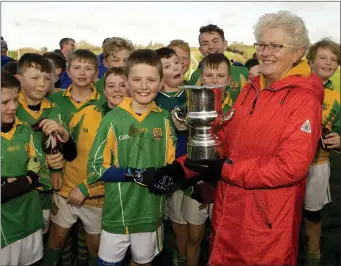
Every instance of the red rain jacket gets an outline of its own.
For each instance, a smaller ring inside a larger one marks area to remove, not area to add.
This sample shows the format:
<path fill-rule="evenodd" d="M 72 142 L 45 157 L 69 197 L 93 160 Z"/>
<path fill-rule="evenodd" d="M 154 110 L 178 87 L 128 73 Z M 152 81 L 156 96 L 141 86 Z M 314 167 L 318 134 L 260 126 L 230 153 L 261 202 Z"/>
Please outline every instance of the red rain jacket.
<path fill-rule="evenodd" d="M 322 105 L 324 94 L 323 84 L 317 76 L 311 74 L 309 64 L 302 63 L 289 71 L 285 77 L 271 85 L 271 89 L 260 89 L 265 82 L 263 77 L 256 77 L 244 88 L 234 104 L 235 113 L 231 120 L 225 124 L 217 135 L 225 142 L 226 156 L 232 160 L 232 164 L 225 163 L 222 170 L 222 181 L 218 182 L 212 220 L 213 230 L 211 237 L 211 251 L 209 265 L 225 266 L 232 265 L 296 265 L 298 253 L 299 228 L 301 223 L 307 173 L 314 156 L 319 138 L 321 134 L 321 125 Z M 188 178 L 194 173 L 185 168 Z M 184 157 L 180 157 L 178 161 L 183 165 Z"/>

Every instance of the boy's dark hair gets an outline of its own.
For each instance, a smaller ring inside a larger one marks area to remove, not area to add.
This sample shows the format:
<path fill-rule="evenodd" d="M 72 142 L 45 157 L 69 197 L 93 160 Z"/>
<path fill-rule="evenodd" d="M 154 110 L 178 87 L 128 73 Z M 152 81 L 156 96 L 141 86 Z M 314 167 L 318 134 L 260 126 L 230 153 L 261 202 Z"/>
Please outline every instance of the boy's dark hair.
<path fill-rule="evenodd" d="M 225 41 L 224 31 L 216 25 L 210 24 L 209 25 L 203 26 L 199 29 L 200 34 L 199 35 L 198 39 L 199 41 L 199 45 L 200 43 L 200 35 L 207 32 L 217 32 L 219 34 L 223 41 Z"/>
<path fill-rule="evenodd" d="M 58 53 L 54 52 L 48 52 L 44 54 L 43 55 L 43 56 L 53 61 L 54 64 L 56 68 L 61 68 L 62 70 L 62 72 L 64 72 L 66 68 L 66 62 L 65 58 Z"/>
<path fill-rule="evenodd" d="M 223 64 L 224 63 L 227 65 L 228 69 L 228 75 L 232 74 L 231 73 L 231 65 L 230 61 L 224 54 L 220 53 L 213 53 L 208 55 L 202 60 L 201 75 L 203 72 L 204 66 L 206 66 L 211 69 L 218 69 L 219 65 Z"/>
<path fill-rule="evenodd" d="M 17 64 L 19 64 L 15 61 L 12 61 L 8 63 L 3 66 L 2 69 L 8 72 L 13 75 L 16 75 L 17 73 Z"/>
<path fill-rule="evenodd" d="M 161 59 L 165 58 L 167 59 L 172 57 L 173 56 L 177 56 L 176 52 L 171 48 L 165 47 L 161 47 L 163 48 L 156 49 L 155 51 L 159 57 Z"/>
<path fill-rule="evenodd" d="M 132 53 L 129 57 L 126 64 L 125 73 L 127 77 L 129 76 L 130 72 L 133 67 L 134 66 L 138 64 L 146 64 L 153 67 L 156 67 L 161 80 L 163 77 L 163 70 L 161 60 L 157 53 L 153 50 L 149 49 L 139 49 L 132 52 Z"/>
<path fill-rule="evenodd" d="M 104 89 L 106 85 L 106 80 L 109 75 L 113 74 L 117 76 L 123 76 L 125 79 L 125 72 L 124 68 L 120 67 L 113 67 L 109 69 L 108 70 L 105 74 L 104 77 Z"/>
<path fill-rule="evenodd" d="M 252 58 L 246 61 L 248 62 L 245 63 L 245 67 L 249 70 L 254 66 L 259 65 L 259 63 L 258 59 Z"/>
<path fill-rule="evenodd" d="M 336 55 L 338 65 L 340 65 L 341 58 L 340 57 L 340 44 L 337 43 L 327 38 L 325 38 L 313 44 L 309 49 L 306 56 L 307 60 L 314 62 L 315 61 L 317 52 L 319 48 L 325 48 L 329 49 L 332 53 Z"/>
<path fill-rule="evenodd" d="M 74 51 L 73 51 L 68 58 L 67 63 L 67 67 L 70 68 L 73 61 L 76 60 L 83 60 L 90 63 L 90 64 L 94 65 L 95 69 L 98 70 L 98 59 L 97 57 L 94 53 L 89 50 L 85 49 L 79 49 Z"/>
<path fill-rule="evenodd" d="M 1 70 L 1 89 L 6 88 L 8 89 L 17 88 L 20 90 L 21 85 L 19 80 L 14 76 L 8 72 L 2 69 Z"/>
<path fill-rule="evenodd" d="M 39 54 L 33 53 L 25 53 L 19 60 L 17 66 L 17 74 L 22 74 L 24 70 L 24 68 L 29 68 L 31 67 L 39 69 L 42 72 L 51 73 L 52 69 L 51 64 L 47 58 Z"/>
<path fill-rule="evenodd" d="M 59 43 L 60 49 L 62 49 L 64 44 L 69 43 L 67 42 L 71 41 L 75 42 L 75 40 L 71 38 L 67 38 L 69 37 L 65 38 L 62 38 Z"/>

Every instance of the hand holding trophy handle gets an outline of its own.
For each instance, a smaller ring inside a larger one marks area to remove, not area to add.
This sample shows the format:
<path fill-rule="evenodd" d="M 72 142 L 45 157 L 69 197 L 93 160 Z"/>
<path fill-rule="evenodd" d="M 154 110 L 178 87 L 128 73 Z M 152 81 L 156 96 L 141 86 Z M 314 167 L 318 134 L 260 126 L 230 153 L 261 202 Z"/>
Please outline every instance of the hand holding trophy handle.
<path fill-rule="evenodd" d="M 187 121 L 187 112 L 188 114 L 187 107 L 185 106 L 177 106 L 172 110 L 174 111 L 172 111 L 176 119 L 184 123 L 188 122 Z"/>

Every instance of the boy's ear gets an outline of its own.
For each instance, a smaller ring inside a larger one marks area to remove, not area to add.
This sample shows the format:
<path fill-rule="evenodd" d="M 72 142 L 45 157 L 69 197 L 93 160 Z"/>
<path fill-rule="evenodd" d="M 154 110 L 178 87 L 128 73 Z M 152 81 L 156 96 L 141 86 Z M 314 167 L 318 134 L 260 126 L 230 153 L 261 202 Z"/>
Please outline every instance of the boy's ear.
<path fill-rule="evenodd" d="M 21 82 L 21 78 L 23 78 L 18 74 L 13 75 Z"/>
<path fill-rule="evenodd" d="M 56 75 L 60 76 L 62 72 L 62 68 L 56 68 Z"/>
<path fill-rule="evenodd" d="M 227 82 L 228 84 L 226 85 L 229 85 L 232 79 L 232 75 L 229 75 L 228 78 Z"/>
<path fill-rule="evenodd" d="M 108 68 L 109 68 L 108 62 L 107 61 L 105 57 L 103 60 L 103 65 Z"/>
<path fill-rule="evenodd" d="M 159 88 L 159 92 L 161 90 L 164 84 L 164 77 L 162 77 L 162 79 L 160 81 Z"/>
<path fill-rule="evenodd" d="M 67 74 L 70 78 L 70 72 L 68 67 L 67 66 L 65 70 Z"/>

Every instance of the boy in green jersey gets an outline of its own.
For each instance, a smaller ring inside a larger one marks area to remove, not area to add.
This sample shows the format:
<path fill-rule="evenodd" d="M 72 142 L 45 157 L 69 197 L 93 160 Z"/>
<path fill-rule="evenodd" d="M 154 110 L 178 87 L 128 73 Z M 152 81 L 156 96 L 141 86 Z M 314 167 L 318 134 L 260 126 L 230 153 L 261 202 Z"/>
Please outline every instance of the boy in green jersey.
<path fill-rule="evenodd" d="M 156 52 L 160 58 L 162 63 L 164 79 L 164 83 L 155 100 L 155 104 L 171 113 L 174 124 L 176 128 L 177 143 L 176 146 L 176 157 L 186 154 L 187 149 L 188 131 L 186 126 L 182 123 L 176 120 L 171 111 L 177 106 L 183 106 L 186 102 L 186 92 L 182 87 L 184 80 L 184 73 L 180 58 L 173 48 L 163 47 L 163 48 L 157 49 Z M 188 233 L 186 221 L 181 213 L 182 206 L 184 195 L 184 191 L 179 188 L 167 201 L 167 216 L 171 221 L 173 230 L 175 235 L 176 247 L 173 257 L 175 264 L 184 262 L 186 257 L 186 242 Z"/>
<path fill-rule="evenodd" d="M 32 265 L 41 259 L 43 255 L 42 229 L 44 225 L 44 221 L 38 193 L 34 188 L 40 185 L 39 174 L 45 165 L 41 144 L 34 131 L 27 125 L 22 122 L 15 116 L 18 106 L 20 83 L 16 78 L 7 72 L 1 70 L 1 176 L 1 185 L 8 188 L 12 184 L 22 187 L 15 187 L 13 191 L 17 196 L 9 198 L 1 203 L 1 265 Z M 23 182 L 29 181 L 30 185 L 23 187 Z"/>
<path fill-rule="evenodd" d="M 37 133 L 40 142 L 43 143 L 45 134 L 47 135 L 55 130 L 60 134 L 64 141 L 68 141 L 66 145 L 74 145 L 68 132 L 63 125 L 64 118 L 59 108 L 52 102 L 45 98 L 51 83 L 51 72 L 52 70 L 50 62 L 46 58 L 41 55 L 33 53 L 27 53 L 22 56 L 18 62 L 16 76 L 21 84 L 21 92 L 19 92 L 19 105 L 17 111 L 17 118 L 31 126 L 39 122 L 42 131 Z M 43 231 L 45 234 L 49 228 L 51 201 L 51 190 L 40 191 L 40 196 L 45 222 L 45 227 Z M 58 152 L 55 154 L 45 154 L 48 162 L 52 169 L 62 169 L 64 162 L 64 157 L 63 152 Z M 56 170 L 57 172 L 48 171 L 44 173 L 47 183 L 45 184 L 51 187 L 54 182 L 60 178 L 59 170 Z M 67 157 L 70 155 L 66 153 L 65 157 L 69 160 L 74 159 Z"/>
<path fill-rule="evenodd" d="M 63 212 L 62 216 L 56 215 L 54 218 L 58 224 L 66 229 L 63 230 L 59 229 L 58 239 L 60 244 L 59 249 L 63 247 L 70 233 L 71 227 L 80 219 L 85 228 L 86 242 L 90 256 L 90 261 L 91 265 L 97 265 L 97 254 L 100 240 L 102 213 L 102 209 L 104 201 L 104 189 L 103 185 L 97 183 L 88 191 L 86 186 L 87 182 L 87 165 L 89 153 L 103 116 L 120 103 L 128 93 L 125 74 L 123 68 L 112 68 L 107 71 L 104 77 L 105 83 L 104 93 L 107 101 L 101 105 L 91 105 L 86 107 L 77 113 L 72 119 L 69 125 L 70 131 L 77 144 L 77 158 L 71 162 L 66 163 L 63 174 L 63 187 L 53 198 L 59 208 L 58 212 Z M 57 252 L 55 258 L 50 257 L 43 261 L 52 265 L 58 257 Z M 51 237 L 55 237 L 51 233 Z"/>
<path fill-rule="evenodd" d="M 103 45 L 103 54 L 104 56 L 103 63 L 107 68 L 118 67 L 124 67 L 126 66 L 126 62 L 129 56 L 135 49 L 135 48 L 131 42 L 131 41 L 121 38 L 117 37 L 113 37 L 105 41 Z M 100 93 L 103 93 L 104 85 L 104 77 L 102 77 L 94 83 L 94 85 Z"/>
<path fill-rule="evenodd" d="M 66 70 L 72 82 L 72 84 L 64 91 L 52 93 L 49 98 L 61 108 L 62 114 L 65 118 L 65 124 L 69 127 L 71 121 L 73 116 L 89 105 L 94 105 L 104 103 L 104 96 L 97 91 L 96 87 L 92 84 L 95 78 L 98 74 L 98 67 L 97 56 L 91 51 L 84 49 L 77 49 L 68 57 L 67 68 Z M 65 225 L 67 224 L 64 209 L 67 209 L 68 205 L 66 202 L 58 201 L 53 201 L 53 204 L 51 212 L 51 228 L 49 238 L 45 248 L 44 265 L 49 265 L 50 261 L 58 257 L 63 246 L 61 243 L 64 243 L 64 236 L 68 234 L 69 228 Z M 54 198 L 59 197 L 63 190 L 62 182 L 59 182 L 58 195 L 55 193 Z M 62 256 L 63 264 L 71 263 L 66 259 L 73 256 L 69 254 Z M 69 238 L 65 252 L 70 249 L 71 251 L 71 238 Z M 79 233 L 77 238 L 83 240 L 84 233 Z M 78 245 L 78 249 L 85 245 L 83 241 L 83 243 Z M 80 256 L 76 259 L 79 260 Z"/>
<path fill-rule="evenodd" d="M 329 39 L 323 39 L 312 45 L 307 54 L 307 58 L 312 69 L 315 74 L 320 77 L 324 85 L 324 102 L 322 106 L 322 116 L 323 130 L 320 144 L 316 152 L 316 155 L 309 170 L 306 189 L 303 215 L 305 232 L 307 237 L 307 260 L 305 265 L 310 266 L 318 265 L 321 257 L 320 248 L 320 241 L 322 228 L 321 221 L 321 212 L 325 204 L 331 203 L 331 197 L 329 188 L 330 168 L 329 155 L 332 150 L 339 152 L 341 151 L 340 140 L 341 129 L 340 108 L 340 90 L 335 88 L 330 79 L 340 65 L 340 45 Z"/>
<path fill-rule="evenodd" d="M 114 263 L 120 265 L 129 246 L 130 246 L 134 263 L 138 265 L 150 265 L 152 260 L 162 250 L 162 223 L 164 218 L 165 204 L 165 198 L 151 194 L 146 186 L 150 183 L 155 168 L 165 165 L 173 161 L 175 157 L 174 138 L 169 113 L 157 106 L 153 100 L 163 84 L 163 78 L 162 63 L 154 50 L 142 49 L 132 53 L 127 61 L 126 72 L 131 98 L 126 98 L 113 110 L 105 115 L 99 128 L 89 156 L 88 165 L 88 187 L 102 179 L 105 189 L 101 239 L 99 251 L 99 265 L 106 265 Z"/>
<path fill-rule="evenodd" d="M 199 34 L 198 41 L 199 39 L 199 49 L 203 57 L 207 56 L 208 54 L 215 53 L 224 53 L 227 47 L 227 42 L 225 39 L 224 31 L 216 25 L 209 24 L 209 25 L 200 27 Z M 230 83 L 226 90 L 230 92 L 231 97 L 234 102 L 239 95 L 242 88 L 247 84 L 248 74 L 247 68 L 243 66 L 238 66 L 233 64 L 231 67 L 231 74 L 232 78 Z M 189 83 L 192 85 L 201 85 L 202 81 L 200 77 L 200 72 L 201 64 L 199 63 L 198 69 L 192 73 Z"/>
<path fill-rule="evenodd" d="M 182 215 L 187 222 L 188 232 L 186 247 L 186 263 L 190 266 L 198 265 L 199 259 L 201 242 L 204 235 L 206 218 L 211 217 L 213 206 L 213 202 L 202 202 L 201 198 L 199 201 L 191 197 L 191 194 L 185 193 L 181 210 L 180 211 Z M 202 60 L 201 77 L 202 83 L 205 85 L 210 85 L 215 86 L 220 85 L 229 84 L 231 77 L 230 73 L 231 69 L 231 65 L 229 59 L 220 53 L 213 53 L 208 55 Z M 232 106 L 232 100 L 228 91 L 227 92 L 223 91 L 224 95 L 222 104 L 222 108 L 225 116 L 229 112 Z M 215 191 L 210 187 L 210 183 L 203 182 L 194 187 L 196 191 L 200 187 L 205 187 L 205 193 L 210 193 L 207 191 Z"/>

